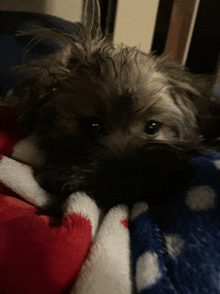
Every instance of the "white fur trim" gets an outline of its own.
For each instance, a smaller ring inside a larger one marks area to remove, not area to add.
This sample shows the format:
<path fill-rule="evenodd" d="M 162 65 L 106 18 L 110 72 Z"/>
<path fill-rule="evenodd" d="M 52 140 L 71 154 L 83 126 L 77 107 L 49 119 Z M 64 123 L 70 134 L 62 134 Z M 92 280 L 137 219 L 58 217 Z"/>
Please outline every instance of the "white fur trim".
<path fill-rule="evenodd" d="M 44 191 L 38 184 L 35 179 L 33 175 L 33 169 L 29 166 L 18 162 L 12 159 L 4 156 L 0 162 L 0 181 L 6 186 L 16 193 L 25 200 L 34 205 L 38 207 L 43 208 L 50 203 L 51 196 Z"/>
<path fill-rule="evenodd" d="M 130 267 L 130 245 L 129 230 L 120 222 L 129 217 L 128 216 L 128 209 L 125 205 L 120 205 L 111 209 L 104 218 L 95 240 L 93 244 L 89 255 L 82 267 L 80 274 L 74 287 L 71 293 L 84 294 L 84 293 L 91 294 L 128 294 L 132 293 L 132 289 Z"/>
<path fill-rule="evenodd" d="M 91 223 L 92 227 L 92 236 L 94 237 L 95 233 L 96 233 L 99 221 L 100 211 L 95 202 L 95 201 L 83 192 L 77 192 L 75 193 L 70 195 L 66 200 L 63 205 L 63 211 L 64 217 L 65 217 L 72 214 L 73 212 L 78 213 L 89 219 Z"/>

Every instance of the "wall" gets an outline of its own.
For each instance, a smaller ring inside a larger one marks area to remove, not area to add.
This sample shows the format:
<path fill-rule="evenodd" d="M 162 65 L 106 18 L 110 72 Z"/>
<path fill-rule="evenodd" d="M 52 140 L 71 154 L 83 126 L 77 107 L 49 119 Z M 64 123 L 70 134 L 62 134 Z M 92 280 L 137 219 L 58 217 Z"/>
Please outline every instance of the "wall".
<path fill-rule="evenodd" d="M 136 46 L 140 46 L 140 49 L 148 53 L 151 49 L 156 20 L 159 2 L 159 0 L 118 0 L 115 26 L 114 33 L 114 43 L 123 43 L 131 47 Z"/>
<path fill-rule="evenodd" d="M 66 20 L 73 21 L 73 22 L 77 21 L 81 21 L 82 9 L 82 0 L 36 0 L 32 1 L 28 0 L 0 0 L 0 10 L 17 11 L 34 12 L 39 13 L 43 13 L 63 18 Z"/>

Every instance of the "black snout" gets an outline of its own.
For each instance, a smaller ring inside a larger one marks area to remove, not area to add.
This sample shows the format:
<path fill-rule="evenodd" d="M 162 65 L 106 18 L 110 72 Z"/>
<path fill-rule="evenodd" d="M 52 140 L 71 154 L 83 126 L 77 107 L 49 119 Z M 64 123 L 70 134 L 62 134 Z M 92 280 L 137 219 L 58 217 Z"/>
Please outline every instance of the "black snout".
<path fill-rule="evenodd" d="M 155 143 L 155 144 L 146 145 L 132 151 L 131 150 L 120 158 L 109 158 L 100 163 L 95 176 L 94 185 L 91 193 L 100 206 L 105 207 L 110 207 L 120 203 L 132 204 L 138 201 L 144 201 L 151 205 L 160 205 L 178 196 L 184 186 L 194 173 L 189 163 L 189 159 L 192 152 L 187 149 L 189 148 L 175 147 L 164 144 Z"/>
<path fill-rule="evenodd" d="M 71 193 L 78 191 L 85 191 L 89 196 L 93 197 L 101 208 L 108 209 L 115 205 L 123 203 L 130 205 L 141 200 L 152 206 L 162 206 L 180 195 L 181 191 L 189 180 L 194 174 L 191 166 L 189 163 L 190 156 L 198 154 L 198 152 L 186 145 L 171 146 L 163 143 L 152 143 L 124 151 L 120 156 L 101 154 L 95 154 L 88 157 L 82 157 L 81 160 L 77 159 L 70 160 L 71 156 L 67 156 L 68 160 L 64 161 L 53 162 L 40 172 L 38 177 L 38 181 L 43 188 L 57 196 L 62 201 Z"/>

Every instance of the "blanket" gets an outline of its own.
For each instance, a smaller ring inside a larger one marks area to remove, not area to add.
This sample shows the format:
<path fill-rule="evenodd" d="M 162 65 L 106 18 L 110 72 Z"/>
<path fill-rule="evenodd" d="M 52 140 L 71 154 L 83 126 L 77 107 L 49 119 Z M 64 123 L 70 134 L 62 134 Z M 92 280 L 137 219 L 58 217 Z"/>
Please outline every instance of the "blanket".
<path fill-rule="evenodd" d="M 103 216 L 93 199 L 82 192 L 69 195 L 63 206 L 63 219 L 48 216 L 42 208 L 51 200 L 51 196 L 38 185 L 35 179 L 37 172 L 35 159 L 41 156 L 29 139 L 24 136 L 17 126 L 15 110 L 2 106 L 1 111 L 2 128 L 0 135 L 0 212 L 0 293 L 9 294 L 48 294 L 73 293 L 78 294 L 85 293 L 89 294 L 168 293 L 180 293 L 184 294 L 199 293 L 220 293 L 220 224 L 219 220 L 220 170 L 220 154 L 210 151 L 203 155 L 191 158 L 191 163 L 196 174 L 189 182 L 185 188 L 182 200 L 177 200 L 169 207 L 165 218 L 159 224 L 146 203 L 137 203 L 129 210 L 126 205 L 119 205 L 112 208 Z"/>

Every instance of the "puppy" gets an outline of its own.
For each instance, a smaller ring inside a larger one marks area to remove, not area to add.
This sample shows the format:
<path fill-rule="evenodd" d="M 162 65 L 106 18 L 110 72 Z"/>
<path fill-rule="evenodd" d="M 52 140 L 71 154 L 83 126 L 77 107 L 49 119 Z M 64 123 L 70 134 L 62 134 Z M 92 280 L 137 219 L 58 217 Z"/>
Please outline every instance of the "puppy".
<path fill-rule="evenodd" d="M 123 45 L 113 46 L 100 31 L 98 1 L 87 1 L 84 15 L 83 28 L 78 40 L 74 41 L 71 36 L 52 30 L 30 31 L 42 37 L 52 37 L 63 43 L 63 50 L 19 68 L 23 71 L 27 71 L 31 78 L 16 86 L 6 97 L 5 101 L 20 111 L 20 124 L 32 137 L 46 156 L 46 161 L 39 171 L 37 180 L 42 187 L 63 201 L 71 192 L 84 191 L 95 199 L 100 207 L 107 209 L 119 203 L 131 204 L 137 201 L 145 201 L 151 206 L 163 205 L 173 199 L 192 175 L 191 165 L 188 163 L 190 156 L 195 155 L 204 141 L 213 140 L 219 136 L 220 108 L 219 104 L 213 100 L 201 80 L 194 77 L 180 65 L 169 62 L 164 58 L 142 52 L 136 48 L 131 48 Z"/>

